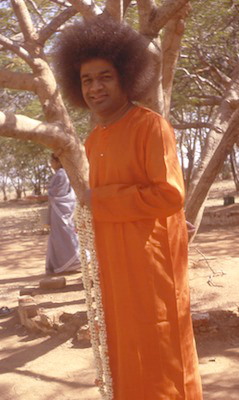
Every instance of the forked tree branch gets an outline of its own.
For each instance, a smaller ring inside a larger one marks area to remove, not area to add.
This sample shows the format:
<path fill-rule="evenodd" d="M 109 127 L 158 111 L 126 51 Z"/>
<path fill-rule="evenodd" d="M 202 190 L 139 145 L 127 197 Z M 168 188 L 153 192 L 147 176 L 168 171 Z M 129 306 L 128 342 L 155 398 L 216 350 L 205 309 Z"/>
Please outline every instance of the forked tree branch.
<path fill-rule="evenodd" d="M 157 6 L 153 0 L 137 0 L 139 12 L 140 33 L 154 37 L 158 37 L 157 36 L 160 30 L 191 0 L 166 0 L 161 6 Z"/>
<path fill-rule="evenodd" d="M 156 30 L 157 31 L 161 30 L 168 22 L 168 21 L 174 17 L 174 15 L 178 13 L 190 0 L 166 0 L 162 6 L 157 8 L 155 15 L 152 15 L 149 21 L 150 24 L 152 24 L 152 29 Z"/>
<path fill-rule="evenodd" d="M 33 66 L 33 62 L 27 50 L 26 51 L 23 47 L 19 46 L 19 43 L 16 43 L 10 39 L 0 34 L 0 45 L 2 45 L 2 47 L 13 52 L 13 53 L 17 55 L 25 61 L 28 65 L 32 67 Z"/>

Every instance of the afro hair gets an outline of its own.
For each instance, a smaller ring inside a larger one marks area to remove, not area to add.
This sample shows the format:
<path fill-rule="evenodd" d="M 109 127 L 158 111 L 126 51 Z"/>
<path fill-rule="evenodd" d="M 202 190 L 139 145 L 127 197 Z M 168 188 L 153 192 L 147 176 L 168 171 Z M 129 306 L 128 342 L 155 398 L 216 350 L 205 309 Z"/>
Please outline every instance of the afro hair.
<path fill-rule="evenodd" d="M 72 105 L 79 107 L 87 107 L 82 95 L 80 76 L 80 68 L 81 64 L 92 59 L 97 58 L 105 59 L 115 67 L 119 76 L 121 86 L 131 101 L 139 101 L 142 99 L 152 82 L 153 75 L 153 67 L 152 58 L 148 48 L 148 41 L 141 35 L 125 23 L 118 23 L 111 18 L 106 19 L 101 17 L 97 17 L 87 21 L 80 21 L 66 27 L 64 31 L 59 35 L 56 42 L 54 54 L 55 68 L 58 80 L 64 95 Z"/>

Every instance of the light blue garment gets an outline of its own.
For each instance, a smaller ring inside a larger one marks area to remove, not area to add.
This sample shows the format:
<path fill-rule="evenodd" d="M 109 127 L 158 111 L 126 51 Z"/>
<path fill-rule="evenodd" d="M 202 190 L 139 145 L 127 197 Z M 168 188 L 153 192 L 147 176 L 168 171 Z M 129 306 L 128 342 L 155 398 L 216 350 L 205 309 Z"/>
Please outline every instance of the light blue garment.
<path fill-rule="evenodd" d="M 80 267 L 79 250 L 79 246 L 78 239 L 73 219 L 76 202 L 76 197 L 74 191 L 71 186 L 67 175 L 64 169 L 60 168 L 51 179 L 48 190 L 49 200 L 50 233 L 48 241 L 48 244 L 46 260 L 46 273 L 60 273 L 77 269 Z"/>

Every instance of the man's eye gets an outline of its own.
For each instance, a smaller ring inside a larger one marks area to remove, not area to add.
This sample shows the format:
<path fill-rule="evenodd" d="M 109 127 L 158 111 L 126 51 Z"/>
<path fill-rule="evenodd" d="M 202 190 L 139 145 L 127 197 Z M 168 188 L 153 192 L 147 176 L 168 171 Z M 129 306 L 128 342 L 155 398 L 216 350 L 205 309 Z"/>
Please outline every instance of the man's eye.
<path fill-rule="evenodd" d="M 91 79 L 85 79 L 82 81 L 83 85 L 87 85 L 91 83 Z"/>
<path fill-rule="evenodd" d="M 111 75 L 105 75 L 101 78 L 105 81 L 107 81 L 111 79 Z"/>

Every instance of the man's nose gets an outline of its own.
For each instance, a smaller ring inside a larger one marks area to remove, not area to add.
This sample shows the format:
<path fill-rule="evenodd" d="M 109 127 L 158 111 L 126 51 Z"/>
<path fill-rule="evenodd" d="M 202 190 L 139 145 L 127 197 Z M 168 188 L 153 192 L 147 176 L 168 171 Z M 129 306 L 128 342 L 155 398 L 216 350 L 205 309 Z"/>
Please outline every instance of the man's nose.
<path fill-rule="evenodd" d="M 93 91 L 97 91 L 102 89 L 103 85 L 101 81 L 102 80 L 96 79 L 95 78 L 92 82 L 91 86 L 91 90 Z"/>

